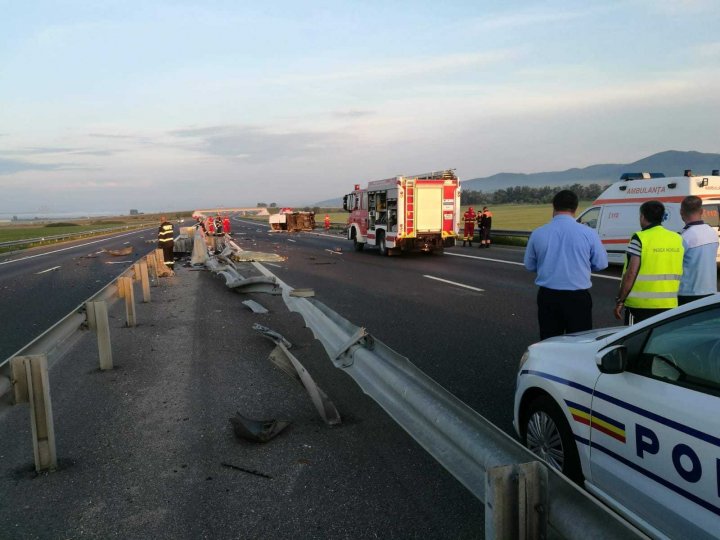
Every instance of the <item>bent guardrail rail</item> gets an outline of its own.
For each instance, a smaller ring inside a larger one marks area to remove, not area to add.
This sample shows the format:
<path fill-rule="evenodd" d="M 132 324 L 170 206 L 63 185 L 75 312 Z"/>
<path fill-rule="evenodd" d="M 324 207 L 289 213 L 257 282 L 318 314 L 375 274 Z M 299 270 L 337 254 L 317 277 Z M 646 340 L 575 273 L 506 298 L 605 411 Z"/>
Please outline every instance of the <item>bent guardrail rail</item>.
<path fill-rule="evenodd" d="M 539 458 L 492 424 L 421 371 L 414 364 L 318 301 L 290 295 L 292 288 L 278 279 L 287 308 L 301 315 L 315 336 L 322 344 L 335 367 L 342 369 L 429 453 L 479 499 L 486 504 L 486 538 L 526 537 L 541 538 L 646 538 L 644 534 L 544 462 L 539 466 L 527 465 L 540 462 Z M 271 273 L 259 263 L 252 263 L 260 272 L 269 277 Z"/>

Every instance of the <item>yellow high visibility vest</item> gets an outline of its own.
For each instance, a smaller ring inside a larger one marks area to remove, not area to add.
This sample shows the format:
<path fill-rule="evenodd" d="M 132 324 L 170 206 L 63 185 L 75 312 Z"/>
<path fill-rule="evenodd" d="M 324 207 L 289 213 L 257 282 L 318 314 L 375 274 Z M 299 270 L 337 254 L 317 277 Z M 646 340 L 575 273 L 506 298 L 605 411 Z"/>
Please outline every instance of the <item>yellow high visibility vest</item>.
<path fill-rule="evenodd" d="M 655 226 L 636 233 L 642 243 L 641 264 L 637 278 L 625 301 L 626 307 L 648 309 L 667 309 L 677 307 L 678 303 L 677 297 L 682 271 L 683 256 L 684 250 L 681 236 L 660 226 Z M 624 271 L 628 265 L 626 260 Z"/>

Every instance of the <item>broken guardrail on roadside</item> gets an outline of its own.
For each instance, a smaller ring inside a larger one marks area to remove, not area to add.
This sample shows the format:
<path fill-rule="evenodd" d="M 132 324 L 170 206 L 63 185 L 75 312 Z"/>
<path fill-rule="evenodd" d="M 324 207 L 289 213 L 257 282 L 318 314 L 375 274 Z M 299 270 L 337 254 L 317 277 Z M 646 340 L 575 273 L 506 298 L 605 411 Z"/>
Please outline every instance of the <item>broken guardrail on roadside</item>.
<path fill-rule="evenodd" d="M 316 300 L 293 295 L 291 287 L 279 280 L 258 262 L 252 262 L 256 268 L 282 290 L 282 297 L 289 310 L 300 314 L 317 339 L 321 342 L 334 365 L 343 370 L 428 452 L 480 500 L 485 503 L 486 538 L 647 538 L 644 534 L 496 427 L 417 368 L 414 364 Z M 230 240 L 227 247 L 234 251 L 243 251 Z"/>

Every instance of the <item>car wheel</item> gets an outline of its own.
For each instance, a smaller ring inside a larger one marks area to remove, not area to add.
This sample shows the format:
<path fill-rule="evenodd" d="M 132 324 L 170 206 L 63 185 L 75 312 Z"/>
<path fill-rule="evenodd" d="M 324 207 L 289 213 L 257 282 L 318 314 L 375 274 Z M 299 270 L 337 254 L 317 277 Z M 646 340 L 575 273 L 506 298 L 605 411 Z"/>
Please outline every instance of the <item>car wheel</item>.
<path fill-rule="evenodd" d="M 364 243 L 358 242 L 357 238 L 355 237 L 353 237 L 353 246 L 355 251 L 362 251 L 365 245 Z"/>
<path fill-rule="evenodd" d="M 571 430 L 561 410 L 554 400 L 548 396 L 540 396 L 531 402 L 527 409 L 523 426 L 522 441 L 527 448 L 578 484 L 583 484 L 583 476 L 577 447 Z"/>

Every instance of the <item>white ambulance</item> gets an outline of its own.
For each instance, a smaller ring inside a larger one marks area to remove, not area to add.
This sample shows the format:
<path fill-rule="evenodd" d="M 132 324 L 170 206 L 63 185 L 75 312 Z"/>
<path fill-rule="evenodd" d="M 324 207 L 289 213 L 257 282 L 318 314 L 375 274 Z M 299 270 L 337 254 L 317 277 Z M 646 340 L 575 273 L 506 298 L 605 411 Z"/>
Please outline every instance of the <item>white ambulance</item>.
<path fill-rule="evenodd" d="M 680 213 L 680 203 L 687 195 L 694 195 L 703 199 L 703 218 L 706 223 L 720 231 L 720 170 L 713 170 L 711 175 L 693 176 L 691 171 L 686 171 L 686 176 L 674 177 L 666 177 L 653 173 L 626 174 L 617 182 L 608 187 L 593 204 L 578 217 L 577 221 L 596 229 L 607 252 L 610 264 L 624 264 L 626 247 L 632 235 L 640 229 L 639 220 L 639 207 L 644 201 L 657 200 L 665 205 L 666 211 L 663 221 L 663 227 L 680 233 L 684 226 Z M 720 250 L 717 261 L 720 262 Z"/>

